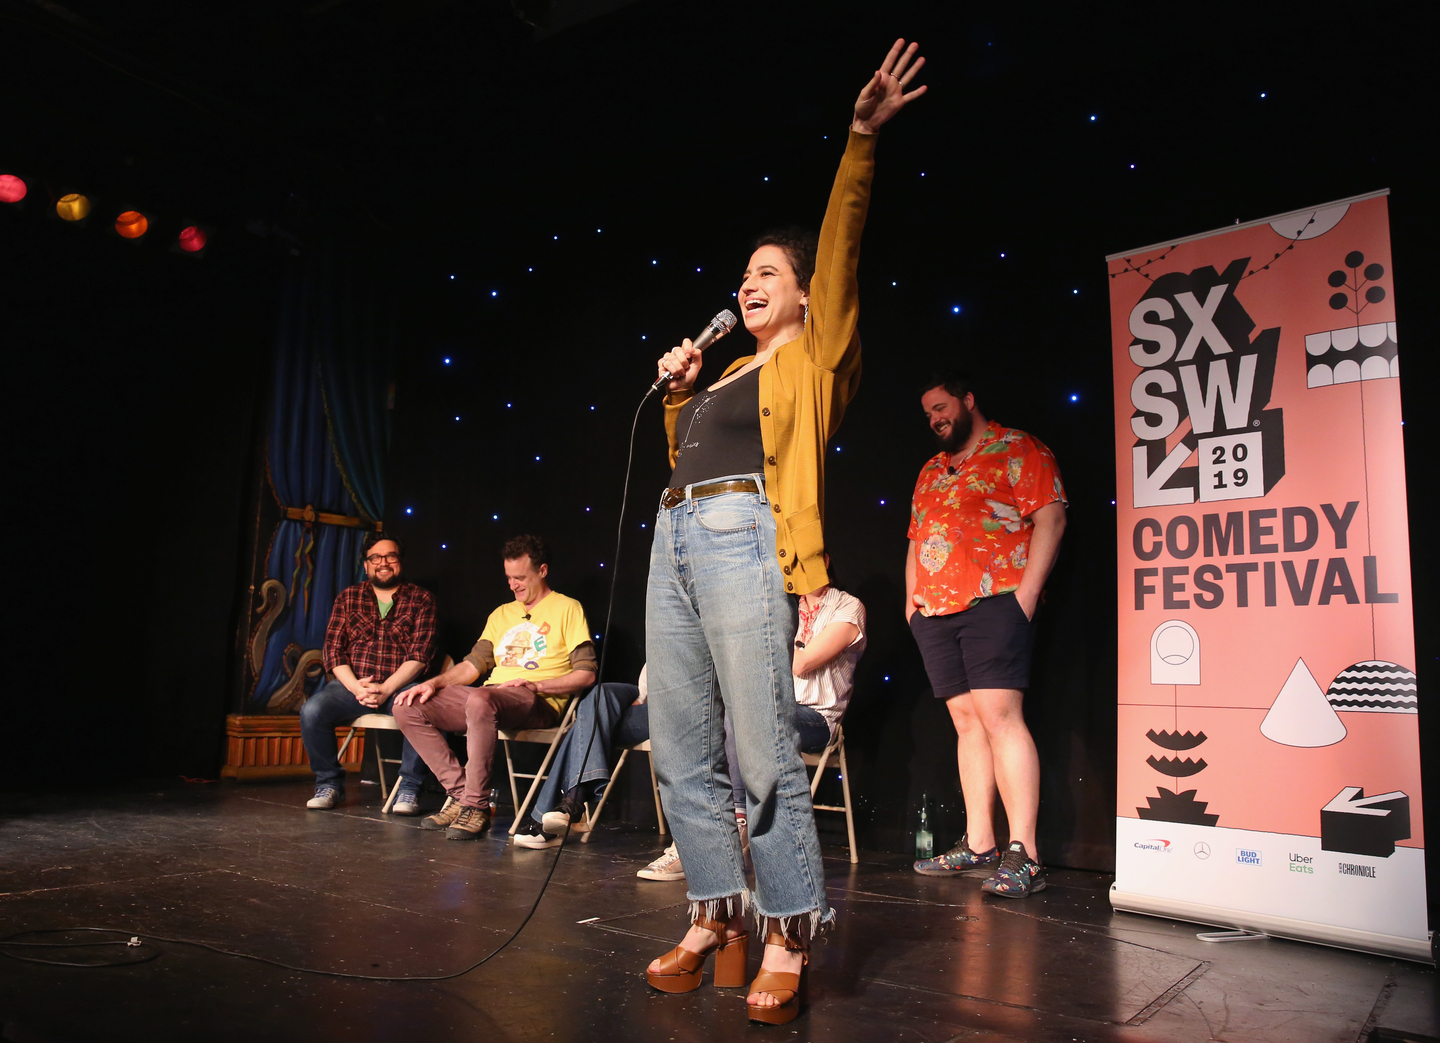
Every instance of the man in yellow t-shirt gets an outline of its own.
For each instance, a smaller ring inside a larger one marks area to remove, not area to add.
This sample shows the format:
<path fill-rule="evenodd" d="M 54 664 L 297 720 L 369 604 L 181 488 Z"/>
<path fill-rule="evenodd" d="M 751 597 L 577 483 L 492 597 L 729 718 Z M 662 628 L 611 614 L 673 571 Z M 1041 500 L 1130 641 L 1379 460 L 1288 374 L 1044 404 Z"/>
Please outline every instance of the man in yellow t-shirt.
<path fill-rule="evenodd" d="M 548 553 L 542 539 L 524 534 L 506 542 L 503 552 L 505 574 L 515 599 L 493 611 L 471 653 L 444 673 L 396 695 L 393 713 L 403 733 L 446 789 L 449 798 L 439 812 L 422 820 L 425 828 L 445 829 L 448 840 L 474 840 L 488 828 L 490 778 L 498 731 L 552 727 L 557 723 L 570 694 L 592 687 L 596 678 L 596 653 L 580 602 L 552 590 L 548 584 Z M 462 768 L 442 732 L 466 732 L 468 763 Z"/>

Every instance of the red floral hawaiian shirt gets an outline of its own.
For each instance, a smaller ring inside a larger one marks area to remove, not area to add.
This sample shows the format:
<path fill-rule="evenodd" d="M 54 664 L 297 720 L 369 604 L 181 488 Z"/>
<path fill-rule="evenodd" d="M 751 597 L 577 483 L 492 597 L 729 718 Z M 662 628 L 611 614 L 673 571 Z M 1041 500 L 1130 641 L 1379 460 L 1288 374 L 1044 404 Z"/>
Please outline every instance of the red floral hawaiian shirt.
<path fill-rule="evenodd" d="M 916 544 L 916 592 L 924 601 L 918 611 L 927 616 L 954 614 L 972 606 L 978 599 L 1017 590 L 1027 563 L 1033 512 L 1050 503 L 1067 500 L 1053 452 L 1031 435 L 990 422 L 973 452 L 950 473 L 948 453 L 940 452 L 923 466 L 914 491 L 908 538 Z"/>

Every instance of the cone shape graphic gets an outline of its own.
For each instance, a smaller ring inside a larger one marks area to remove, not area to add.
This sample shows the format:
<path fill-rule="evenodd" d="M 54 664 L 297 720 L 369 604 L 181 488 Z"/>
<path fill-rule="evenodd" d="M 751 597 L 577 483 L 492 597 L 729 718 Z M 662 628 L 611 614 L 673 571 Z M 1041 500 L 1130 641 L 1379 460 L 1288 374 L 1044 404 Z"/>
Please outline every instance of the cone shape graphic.
<path fill-rule="evenodd" d="M 1302 659 L 1298 659 L 1289 677 L 1277 696 L 1260 727 L 1262 734 L 1274 742 L 1295 747 L 1322 747 L 1334 744 L 1345 738 L 1347 730 Z"/>

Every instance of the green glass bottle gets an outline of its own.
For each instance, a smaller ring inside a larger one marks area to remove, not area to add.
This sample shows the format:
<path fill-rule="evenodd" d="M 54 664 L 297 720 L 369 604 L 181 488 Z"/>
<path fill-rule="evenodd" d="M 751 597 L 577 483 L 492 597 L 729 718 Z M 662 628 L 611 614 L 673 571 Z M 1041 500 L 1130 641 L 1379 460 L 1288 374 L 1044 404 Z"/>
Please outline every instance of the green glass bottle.
<path fill-rule="evenodd" d="M 928 796 L 922 793 L 922 802 L 918 828 L 916 834 L 916 843 L 915 850 L 917 859 L 928 859 L 934 856 L 934 840 L 928 819 Z"/>

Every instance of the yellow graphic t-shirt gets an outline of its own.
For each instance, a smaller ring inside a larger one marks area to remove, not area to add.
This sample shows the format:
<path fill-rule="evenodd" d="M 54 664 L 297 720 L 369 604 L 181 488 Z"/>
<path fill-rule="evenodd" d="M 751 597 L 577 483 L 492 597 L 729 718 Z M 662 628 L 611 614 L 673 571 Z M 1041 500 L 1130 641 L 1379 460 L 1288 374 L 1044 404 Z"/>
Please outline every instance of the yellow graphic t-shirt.
<path fill-rule="evenodd" d="M 582 644 L 593 641 L 582 607 L 578 601 L 552 590 L 528 611 L 519 601 L 512 601 L 494 610 L 487 620 L 480 639 L 492 643 L 496 665 L 484 682 L 489 686 L 520 678 L 536 681 L 562 676 L 571 670 L 571 652 Z M 568 697 L 546 695 L 546 699 L 560 712 Z"/>

